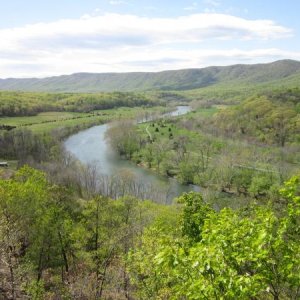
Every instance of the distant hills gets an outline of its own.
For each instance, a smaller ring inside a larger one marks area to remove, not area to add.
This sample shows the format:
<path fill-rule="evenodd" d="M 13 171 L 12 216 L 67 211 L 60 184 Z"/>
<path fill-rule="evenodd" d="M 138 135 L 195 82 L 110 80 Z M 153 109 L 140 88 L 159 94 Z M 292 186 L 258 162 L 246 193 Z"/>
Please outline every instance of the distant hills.
<path fill-rule="evenodd" d="M 93 92 L 116 91 L 136 91 L 165 90 L 184 91 L 188 90 L 201 89 L 205 87 L 231 86 L 240 85 L 245 86 L 249 85 L 274 84 L 294 83 L 300 82 L 300 62 L 292 60 L 280 60 L 272 63 L 247 65 L 242 64 L 220 67 L 209 67 L 197 69 L 191 69 L 157 72 L 110 73 L 76 73 L 71 75 L 67 75 L 44 78 L 40 79 L 36 78 L 18 79 L 14 78 L 4 79 L 0 79 L 0 90 L 36 91 L 43 92 Z"/>

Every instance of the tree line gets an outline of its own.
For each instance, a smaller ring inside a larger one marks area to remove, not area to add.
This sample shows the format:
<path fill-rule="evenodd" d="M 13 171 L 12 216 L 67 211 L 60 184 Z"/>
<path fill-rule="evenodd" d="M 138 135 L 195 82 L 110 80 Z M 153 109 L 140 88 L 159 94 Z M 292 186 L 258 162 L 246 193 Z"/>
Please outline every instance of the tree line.
<path fill-rule="evenodd" d="M 216 115 L 213 126 L 214 128 L 218 128 L 221 133 L 228 136 L 236 136 L 244 139 L 255 140 L 262 143 L 273 144 L 283 147 L 288 143 L 299 143 L 300 139 L 300 89 L 296 88 L 274 93 L 266 93 L 259 96 L 254 96 L 234 107 L 223 111 Z"/>
<path fill-rule="evenodd" d="M 41 112 L 56 111 L 85 112 L 89 112 L 95 110 L 109 109 L 119 107 L 153 106 L 163 104 L 163 101 L 140 93 L 118 92 L 91 94 L 54 93 L 53 94 L 45 93 L 10 92 L 6 92 L 0 91 L 0 117 L 31 116 L 35 115 Z"/>
<path fill-rule="evenodd" d="M 276 152 L 273 148 L 259 147 L 249 144 L 244 144 L 240 141 L 232 141 L 202 133 L 198 128 L 192 127 L 197 125 L 193 112 L 191 118 L 187 116 L 180 119 L 152 121 L 145 125 L 135 125 L 130 122 L 119 122 L 111 126 L 107 133 L 108 138 L 114 150 L 126 159 L 132 160 L 138 165 L 149 168 L 163 175 L 175 178 L 184 184 L 196 184 L 207 190 L 207 196 L 212 202 L 216 200 L 213 191 L 227 195 L 226 197 L 233 197 L 240 198 L 242 202 L 247 202 L 249 198 L 263 199 L 267 196 L 275 201 L 279 200 L 278 188 L 282 183 L 296 172 L 295 164 L 289 162 L 289 152 Z M 231 200 L 234 205 L 238 205 L 239 201 Z"/>

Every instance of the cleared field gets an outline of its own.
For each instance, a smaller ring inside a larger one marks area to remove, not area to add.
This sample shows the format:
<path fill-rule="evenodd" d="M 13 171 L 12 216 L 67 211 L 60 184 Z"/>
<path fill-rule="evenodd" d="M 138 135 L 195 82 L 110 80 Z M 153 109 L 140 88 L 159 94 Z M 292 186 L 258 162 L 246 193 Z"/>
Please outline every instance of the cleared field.
<path fill-rule="evenodd" d="M 6 117 L 0 118 L 0 125 L 4 125 L 15 126 L 18 128 L 26 128 L 38 133 L 48 132 L 56 128 L 65 127 L 71 127 L 85 125 L 91 125 L 108 121 L 121 119 L 126 118 L 135 118 L 142 117 L 145 113 L 154 112 L 158 112 L 164 109 L 163 107 L 156 107 L 144 109 L 145 108 L 125 108 L 120 108 L 104 110 L 99 110 L 88 113 L 60 112 L 48 112 L 40 113 L 36 116 L 16 117 Z"/>
<path fill-rule="evenodd" d="M 226 106 L 215 106 L 213 107 L 204 109 L 202 108 L 197 109 L 195 113 L 200 116 L 210 117 L 211 116 L 218 112 L 219 110 L 225 108 Z"/>
<path fill-rule="evenodd" d="M 17 126 L 24 126 L 32 124 L 40 123 L 50 121 L 63 120 L 73 118 L 75 117 L 87 115 L 87 114 L 80 113 L 66 112 L 43 112 L 35 116 L 17 117 L 4 117 L 0 118 L 0 124 L 6 125 Z"/>
<path fill-rule="evenodd" d="M 160 119 L 156 121 L 145 123 L 139 125 L 139 133 L 145 138 L 148 136 L 156 140 L 160 141 L 173 139 L 180 136 L 185 136 L 195 141 L 201 139 L 201 134 L 197 132 L 178 127 L 175 123 Z M 213 107 L 211 108 L 200 108 L 185 115 L 177 117 L 176 120 L 180 120 L 180 118 L 184 118 L 186 120 L 192 120 L 201 117 L 205 118 L 211 117 L 221 109 L 217 107 Z M 189 147 L 190 146 L 194 143 L 190 143 Z"/>

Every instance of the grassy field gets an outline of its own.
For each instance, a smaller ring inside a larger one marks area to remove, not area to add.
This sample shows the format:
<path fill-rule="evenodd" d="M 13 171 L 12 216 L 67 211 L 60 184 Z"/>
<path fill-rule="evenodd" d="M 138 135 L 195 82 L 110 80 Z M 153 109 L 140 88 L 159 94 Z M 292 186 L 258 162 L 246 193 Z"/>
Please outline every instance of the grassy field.
<path fill-rule="evenodd" d="M 36 124 L 40 123 L 53 121 L 70 119 L 75 117 L 89 115 L 87 114 L 82 113 L 64 112 L 43 112 L 35 116 L 17 117 L 4 117 L 0 118 L 0 124 L 15 126 L 27 126 L 31 124 Z"/>
<path fill-rule="evenodd" d="M 201 117 L 210 117 L 212 116 L 220 110 L 225 108 L 227 106 L 221 105 L 217 105 L 210 108 L 199 108 L 185 116 L 186 117 L 188 118 L 189 116 L 192 117 L 190 116 L 196 117 L 194 116 Z"/>
<path fill-rule="evenodd" d="M 161 120 L 161 119 L 154 122 L 144 123 L 139 125 L 139 132 L 143 137 L 147 137 L 150 133 L 151 137 L 157 140 L 170 140 L 170 134 L 172 134 L 171 139 L 181 136 L 185 136 L 192 140 L 196 141 L 202 138 L 199 132 L 192 131 L 179 127 L 171 122 L 167 120 Z M 188 120 L 201 117 L 208 118 L 212 116 L 224 107 L 213 107 L 211 108 L 199 108 L 187 114 L 182 116 L 176 117 L 176 120 L 180 120 L 180 118 L 185 118 L 183 119 Z M 189 146 L 193 145 L 193 143 L 190 143 Z"/>
<path fill-rule="evenodd" d="M 121 118 L 135 118 L 141 116 L 146 112 L 157 112 L 162 111 L 165 107 L 156 107 L 144 109 L 142 108 L 126 108 L 122 107 L 122 108 L 103 110 L 99 110 L 88 113 L 60 112 L 49 112 L 41 113 L 36 116 L 18 117 L 6 117 L 0 118 L 0 125 L 6 125 L 15 126 L 18 128 L 26 128 L 36 133 L 41 133 L 48 132 L 56 128 L 64 127 L 68 127 L 100 123 L 113 120 L 117 120 Z"/>
<path fill-rule="evenodd" d="M 185 136 L 191 138 L 195 138 L 199 137 L 198 133 L 181 128 L 167 121 L 159 121 L 157 122 L 152 122 L 147 124 L 143 124 L 139 125 L 139 132 L 143 137 L 147 137 L 148 134 L 147 131 L 149 132 L 152 138 L 158 141 L 166 140 L 170 140 L 170 134 L 172 134 L 172 137 L 175 138 L 179 136 Z"/>

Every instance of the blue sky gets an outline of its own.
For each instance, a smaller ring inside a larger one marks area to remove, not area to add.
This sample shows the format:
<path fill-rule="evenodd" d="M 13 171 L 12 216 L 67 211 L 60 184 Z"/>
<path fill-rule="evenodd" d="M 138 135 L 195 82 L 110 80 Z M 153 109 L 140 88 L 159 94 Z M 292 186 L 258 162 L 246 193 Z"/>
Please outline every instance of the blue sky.
<path fill-rule="evenodd" d="M 298 16 L 300 9 L 300 1 L 296 0 L 279 1 L 261 0 L 244 1 L 228 0 L 165 1 L 125 0 L 54 0 L 48 1 L 26 0 L 11 0 L 1 2 L 0 19 L 0 78 L 13 77 L 41 77 L 79 72 L 115 72 L 138 71 L 158 71 L 168 69 L 193 68 L 214 65 L 226 65 L 238 63 L 259 63 L 288 58 L 300 60 L 300 20 Z"/>

